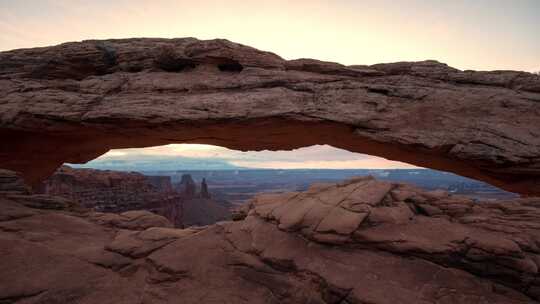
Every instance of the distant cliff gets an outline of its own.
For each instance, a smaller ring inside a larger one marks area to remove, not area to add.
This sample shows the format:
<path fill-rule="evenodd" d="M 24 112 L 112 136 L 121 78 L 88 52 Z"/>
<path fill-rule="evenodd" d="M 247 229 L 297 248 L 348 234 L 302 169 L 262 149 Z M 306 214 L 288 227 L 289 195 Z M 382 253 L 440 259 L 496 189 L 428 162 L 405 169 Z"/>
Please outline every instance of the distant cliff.
<path fill-rule="evenodd" d="M 119 213 L 131 210 L 148 210 L 165 217 L 177 227 L 183 227 L 195 225 L 208 225 L 220 220 L 228 219 L 230 215 L 229 211 L 224 207 L 211 200 L 206 183 L 201 186 L 203 194 L 197 194 L 197 187 L 190 175 L 183 176 L 182 181 L 173 187 L 170 177 L 164 176 L 147 176 L 134 172 L 123 172 L 106 170 L 86 169 L 75 169 L 67 166 L 63 166 L 44 182 L 38 191 L 42 193 L 64 197 L 76 201 L 82 206 L 99 211 Z"/>

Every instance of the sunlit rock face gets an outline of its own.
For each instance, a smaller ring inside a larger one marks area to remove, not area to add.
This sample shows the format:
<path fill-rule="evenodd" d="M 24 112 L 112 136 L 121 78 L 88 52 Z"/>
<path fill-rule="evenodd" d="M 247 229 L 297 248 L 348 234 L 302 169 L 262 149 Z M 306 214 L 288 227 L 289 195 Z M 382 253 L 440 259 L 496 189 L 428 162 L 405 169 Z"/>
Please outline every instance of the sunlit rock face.
<path fill-rule="evenodd" d="M 338 184 L 319 184 L 303 192 L 259 196 L 238 212 L 237 220 L 200 228 L 172 229 L 165 218 L 146 211 L 131 211 L 120 214 L 100 213 L 81 208 L 66 200 L 48 196 L 13 192 L 0 194 L 0 272 L 0 301 L 32 303 L 179 303 L 286 303 L 414 303 L 515 304 L 536 303 L 540 297 L 538 270 L 540 263 L 540 200 L 531 198 L 500 202 L 476 202 L 440 191 L 427 192 L 408 185 L 383 182 L 368 177 L 355 179 Z M 16 184 L 4 178 L 0 180 L 1 189 L 21 189 Z"/>
<path fill-rule="evenodd" d="M 5 144 L 0 146 L 0 167 L 18 171 L 32 184 L 38 184 L 64 162 L 86 162 L 114 148 L 140 147 L 183 142 L 214 144 L 241 150 L 288 149 L 317 144 L 327 144 L 352 151 L 366 153 L 425 167 L 444 170 L 485 181 L 510 191 L 530 195 L 540 194 L 540 77 L 529 73 L 509 71 L 480 72 L 460 71 L 435 61 L 390 63 L 367 66 L 349 66 L 307 59 L 287 61 L 274 54 L 224 40 L 199 40 L 192 38 L 176 39 L 152 39 L 92 40 L 49 47 L 0 52 L 0 134 Z"/>

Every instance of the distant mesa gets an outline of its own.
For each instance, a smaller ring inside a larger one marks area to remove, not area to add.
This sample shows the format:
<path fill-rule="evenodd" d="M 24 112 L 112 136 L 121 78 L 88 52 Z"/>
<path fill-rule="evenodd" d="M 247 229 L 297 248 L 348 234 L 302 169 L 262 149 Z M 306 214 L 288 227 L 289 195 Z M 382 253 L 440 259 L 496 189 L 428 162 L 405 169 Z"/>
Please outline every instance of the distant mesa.
<path fill-rule="evenodd" d="M 67 166 L 63 166 L 45 181 L 37 192 L 41 193 L 58 196 L 75 201 L 85 208 L 90 208 L 97 211 L 119 213 L 134 210 L 147 210 L 166 217 L 175 227 L 183 227 L 197 225 L 208 225 L 220 220 L 228 219 L 230 214 L 227 208 L 212 200 L 205 180 L 201 186 L 201 191 L 197 195 L 197 186 L 190 175 L 183 175 L 180 183 L 173 185 L 169 176 L 146 176 L 139 173 L 91 169 L 74 169 Z"/>

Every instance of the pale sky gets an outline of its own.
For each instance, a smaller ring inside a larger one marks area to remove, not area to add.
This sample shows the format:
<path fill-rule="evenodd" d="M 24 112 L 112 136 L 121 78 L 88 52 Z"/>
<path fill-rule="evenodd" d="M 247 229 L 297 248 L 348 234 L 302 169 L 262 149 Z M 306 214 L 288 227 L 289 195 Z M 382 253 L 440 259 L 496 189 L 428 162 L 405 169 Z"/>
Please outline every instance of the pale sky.
<path fill-rule="evenodd" d="M 217 146 L 193 144 L 173 144 L 169 145 L 148 148 L 112 150 L 107 153 L 83 166 L 102 169 L 144 171 L 209 169 L 210 170 L 245 168 L 296 169 L 326 168 L 339 169 L 355 169 L 359 168 L 380 169 L 407 169 L 418 168 L 408 164 L 387 160 L 383 158 L 351 152 L 326 145 L 319 145 L 301 148 L 290 151 L 254 151 L 242 152 Z"/>
<path fill-rule="evenodd" d="M 506 69 L 532 71 L 540 71 L 540 0 L 331 0 L 216 1 L 102 0 L 0 0 L 0 51 L 13 49 L 52 45 L 68 41 L 96 39 L 140 37 L 195 37 L 201 39 L 224 38 L 278 54 L 286 59 L 312 58 L 349 64 L 371 64 L 387 62 L 434 59 L 460 69 L 489 70 Z M 177 146 L 113 151 L 92 163 L 103 161 L 117 164 L 123 159 L 151 162 L 175 159 L 195 164 L 203 159 L 216 161 L 216 167 L 224 163 L 236 166 L 286 168 L 296 167 L 369 168 L 408 167 L 403 164 L 323 146 L 310 147 L 291 152 L 256 152 L 242 153 L 219 147 L 195 145 Z"/>
<path fill-rule="evenodd" d="M 93 39 L 140 37 L 196 37 L 202 39 L 223 38 L 273 52 L 287 59 L 305 57 L 339 62 L 345 64 L 372 64 L 386 62 L 435 59 L 457 68 L 483 70 L 506 69 L 533 71 L 540 71 L 540 0 L 534 0 L 352 0 L 240 1 L 236 0 L 218 1 L 199 1 L 87 0 L 0 0 L 0 50 L 51 45 L 69 41 Z"/>

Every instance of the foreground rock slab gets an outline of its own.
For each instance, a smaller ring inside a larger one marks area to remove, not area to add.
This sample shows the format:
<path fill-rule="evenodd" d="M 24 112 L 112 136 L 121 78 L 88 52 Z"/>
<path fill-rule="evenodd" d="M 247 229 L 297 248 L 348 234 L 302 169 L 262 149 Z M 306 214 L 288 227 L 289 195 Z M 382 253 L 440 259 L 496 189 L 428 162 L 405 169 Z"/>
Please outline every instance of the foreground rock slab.
<path fill-rule="evenodd" d="M 502 304 L 535 303 L 540 299 L 538 268 L 540 264 L 540 200 L 524 199 L 498 203 L 473 201 L 464 197 L 452 196 L 442 191 L 426 192 L 407 185 L 382 182 L 369 178 L 359 178 L 335 185 L 316 185 L 305 192 L 259 196 L 237 213 L 236 221 L 189 229 L 173 229 L 157 215 L 128 214 L 104 220 L 108 215 L 67 206 L 63 209 L 46 209 L 34 204 L 24 204 L 24 198 L 33 199 L 31 194 L 3 195 L 0 199 L 0 303 L 313 303 L 369 303 L 374 304 L 417 303 L 498 303 Z M 149 220 L 136 221 L 143 216 Z"/>
<path fill-rule="evenodd" d="M 513 192 L 540 196 L 540 76 L 524 72 L 508 71 L 479 72 L 458 70 L 436 61 L 405 62 L 364 66 L 348 66 L 308 59 L 287 61 L 274 54 L 224 40 L 199 40 L 192 38 L 177 39 L 148 39 L 92 40 L 49 47 L 0 52 L 0 135 L 4 144 L 0 146 L 0 167 L 21 172 L 29 183 L 35 184 L 49 176 L 63 163 L 86 162 L 114 148 L 142 147 L 176 143 L 198 143 L 219 145 L 239 150 L 288 149 L 317 144 L 327 144 L 352 151 L 376 155 L 425 167 L 444 170 L 485 181 Z"/>

